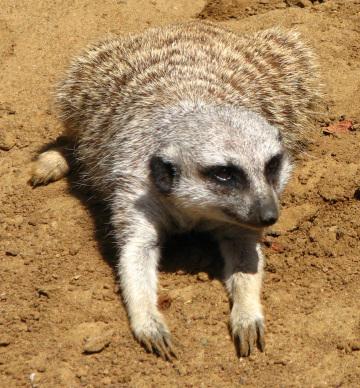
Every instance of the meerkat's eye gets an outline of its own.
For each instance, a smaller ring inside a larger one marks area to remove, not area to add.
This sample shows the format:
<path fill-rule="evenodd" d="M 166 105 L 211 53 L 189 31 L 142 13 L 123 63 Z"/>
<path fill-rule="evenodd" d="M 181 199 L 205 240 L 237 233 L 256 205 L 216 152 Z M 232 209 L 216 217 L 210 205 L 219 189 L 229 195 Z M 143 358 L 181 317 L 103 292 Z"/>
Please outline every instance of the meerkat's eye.
<path fill-rule="evenodd" d="M 282 154 L 278 154 L 274 156 L 266 163 L 265 168 L 265 176 L 272 184 L 276 179 L 280 169 L 283 156 Z"/>
<path fill-rule="evenodd" d="M 240 168 L 236 166 L 213 166 L 208 168 L 203 171 L 203 175 L 210 179 L 216 183 L 224 186 L 237 187 L 245 187 L 248 183 L 248 179 L 246 173 Z"/>
<path fill-rule="evenodd" d="M 227 182 L 234 179 L 234 175 L 232 170 L 228 168 L 224 167 L 218 167 L 220 168 L 216 168 L 213 172 L 213 177 L 217 180 L 221 182 Z"/>

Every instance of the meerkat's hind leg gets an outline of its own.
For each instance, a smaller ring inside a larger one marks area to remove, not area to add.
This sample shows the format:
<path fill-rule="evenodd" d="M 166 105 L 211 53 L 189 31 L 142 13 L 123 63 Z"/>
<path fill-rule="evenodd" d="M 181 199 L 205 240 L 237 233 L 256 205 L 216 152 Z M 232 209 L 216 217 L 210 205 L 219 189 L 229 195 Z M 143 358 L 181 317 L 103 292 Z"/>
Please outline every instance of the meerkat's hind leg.
<path fill-rule="evenodd" d="M 33 163 L 31 171 L 31 175 L 30 182 L 32 186 L 45 185 L 51 182 L 59 180 L 65 176 L 69 173 L 70 169 L 69 163 L 66 157 L 64 148 L 58 148 L 49 150 L 41 153 Z"/>

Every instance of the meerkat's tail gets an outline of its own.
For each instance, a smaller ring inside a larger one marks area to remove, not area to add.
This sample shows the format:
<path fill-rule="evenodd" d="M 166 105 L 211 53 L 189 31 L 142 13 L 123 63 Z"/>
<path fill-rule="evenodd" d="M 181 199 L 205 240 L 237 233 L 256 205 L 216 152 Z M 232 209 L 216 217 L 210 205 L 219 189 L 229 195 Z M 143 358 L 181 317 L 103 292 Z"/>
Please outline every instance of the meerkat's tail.
<path fill-rule="evenodd" d="M 51 182 L 59 180 L 65 176 L 69 173 L 70 169 L 69 163 L 65 155 L 65 151 L 61 148 L 57 148 L 41 153 L 38 157 L 34 162 L 32 167 L 31 174 L 30 182 L 32 186 L 45 185 Z"/>

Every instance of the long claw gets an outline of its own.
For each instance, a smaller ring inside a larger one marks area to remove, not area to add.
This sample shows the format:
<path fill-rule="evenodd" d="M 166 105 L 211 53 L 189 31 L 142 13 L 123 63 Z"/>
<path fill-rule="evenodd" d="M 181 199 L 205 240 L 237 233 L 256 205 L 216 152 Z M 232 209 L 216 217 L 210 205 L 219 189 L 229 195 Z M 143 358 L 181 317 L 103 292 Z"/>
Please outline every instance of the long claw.
<path fill-rule="evenodd" d="M 172 359 L 171 356 L 168 350 L 163 338 L 160 338 L 157 344 L 157 349 L 159 352 L 161 356 L 165 361 L 170 361 L 171 363 Z"/>
<path fill-rule="evenodd" d="M 265 348 L 264 332 L 264 328 L 262 323 L 261 322 L 257 324 L 257 345 L 258 349 L 262 352 L 264 352 Z"/>
<path fill-rule="evenodd" d="M 249 330 L 245 329 L 243 335 L 240 336 L 240 356 L 243 357 L 247 357 L 249 354 L 249 350 L 248 335 L 248 331 Z"/>
<path fill-rule="evenodd" d="M 263 352 L 265 348 L 264 333 L 264 329 L 262 321 L 254 321 L 252 322 L 241 323 L 237 325 L 232 327 L 232 335 L 236 351 L 238 357 L 246 357 L 253 353 L 257 345 L 259 350 Z"/>
<path fill-rule="evenodd" d="M 153 348 L 151 344 L 150 341 L 145 338 L 144 338 L 140 340 L 141 343 L 149 353 L 151 353 L 154 351 L 152 350 Z"/>
<path fill-rule="evenodd" d="M 249 335 L 248 339 L 249 347 L 249 355 L 254 352 L 255 348 L 256 341 L 257 337 L 257 329 L 252 326 L 253 327 L 249 327 Z"/>
<path fill-rule="evenodd" d="M 149 353 L 153 353 L 156 354 L 164 360 L 171 362 L 178 357 L 177 356 L 174 350 L 170 339 L 168 335 L 159 337 L 153 338 L 142 336 L 139 338 L 139 341 Z"/>

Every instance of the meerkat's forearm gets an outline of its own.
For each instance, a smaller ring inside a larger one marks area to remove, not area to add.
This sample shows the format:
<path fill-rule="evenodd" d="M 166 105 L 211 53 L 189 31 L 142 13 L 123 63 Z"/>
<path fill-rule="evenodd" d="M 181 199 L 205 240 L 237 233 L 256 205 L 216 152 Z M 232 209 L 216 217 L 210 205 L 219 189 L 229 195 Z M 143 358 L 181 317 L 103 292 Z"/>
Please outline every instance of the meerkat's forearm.
<path fill-rule="evenodd" d="M 220 248 L 225 261 L 224 274 L 224 280 L 231 299 L 232 305 L 230 320 L 232 335 L 238 352 L 240 356 L 246 356 L 251 353 L 256 345 L 262 350 L 264 350 L 264 321 L 260 297 L 263 272 L 263 256 L 257 243 L 251 239 L 248 241 L 244 239 L 236 240 L 229 240 L 223 239 L 220 244 Z"/>
<path fill-rule="evenodd" d="M 121 255 L 119 261 L 119 272 L 121 284 L 123 291 L 124 300 L 127 306 L 129 315 L 133 325 L 136 330 L 136 323 L 141 321 L 149 314 L 157 311 L 156 305 L 157 301 L 157 266 L 159 255 L 158 248 L 155 241 L 148 235 L 141 230 L 130 237 L 122 248 Z"/>
<path fill-rule="evenodd" d="M 126 305 L 131 327 L 135 337 L 150 351 L 155 351 L 165 359 L 171 359 L 174 355 L 172 348 L 169 331 L 162 316 L 157 307 L 157 268 L 160 255 L 160 251 L 157 231 L 149 222 L 144 215 L 132 215 L 132 224 L 120 232 L 125 237 L 121 239 L 121 247 L 118 267 L 123 297 Z"/>

